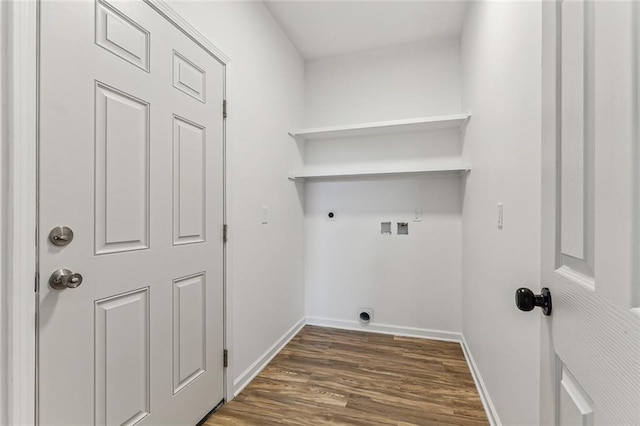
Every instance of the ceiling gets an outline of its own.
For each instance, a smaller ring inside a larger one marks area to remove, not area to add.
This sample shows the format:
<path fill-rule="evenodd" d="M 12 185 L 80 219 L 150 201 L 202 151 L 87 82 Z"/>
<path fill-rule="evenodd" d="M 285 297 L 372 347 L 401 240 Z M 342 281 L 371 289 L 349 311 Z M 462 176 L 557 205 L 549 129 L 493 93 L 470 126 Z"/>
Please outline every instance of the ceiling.
<path fill-rule="evenodd" d="M 458 36 L 461 32 L 468 4 L 466 1 L 451 0 L 447 1 L 410 1 L 398 0 L 376 1 L 349 1 L 263 0 L 267 8 L 303 57 L 307 59 L 338 55 L 437 38 Z"/>

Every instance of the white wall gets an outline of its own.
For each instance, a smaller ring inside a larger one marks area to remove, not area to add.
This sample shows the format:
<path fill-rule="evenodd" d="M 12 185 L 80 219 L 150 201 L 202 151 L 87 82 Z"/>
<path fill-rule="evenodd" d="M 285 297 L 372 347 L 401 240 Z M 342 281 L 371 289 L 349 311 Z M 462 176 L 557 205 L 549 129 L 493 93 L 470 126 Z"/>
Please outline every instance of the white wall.
<path fill-rule="evenodd" d="M 305 193 L 305 296 L 307 316 L 314 322 L 359 328 L 357 310 L 362 307 L 373 308 L 374 314 L 370 328 L 388 326 L 413 329 L 417 333 L 429 334 L 426 330 L 460 332 L 461 216 L 460 178 L 404 179 L 369 179 L 338 182 L 307 182 Z M 461 113 L 461 83 L 459 39 L 447 39 L 309 61 L 306 66 L 305 124 L 310 127 Z M 428 162 L 460 162 L 460 145 L 457 131 L 369 139 L 307 142 L 306 162 L 315 167 L 356 168 L 360 170 L 382 166 L 399 167 Z M 396 235 L 396 222 L 409 222 L 409 236 Z M 381 221 L 392 221 L 393 235 L 380 235 Z M 324 216 L 329 209 L 336 209 L 336 221 L 327 221 Z M 413 222 L 414 209 L 422 209 L 422 222 Z"/>
<path fill-rule="evenodd" d="M 229 92 L 228 147 L 231 159 L 229 180 L 230 244 L 229 285 L 232 292 L 232 342 L 231 365 L 235 383 L 244 377 L 243 373 L 304 316 L 303 295 L 303 212 L 302 199 L 294 185 L 287 180 L 287 173 L 300 159 L 295 145 L 287 135 L 287 131 L 300 124 L 304 90 L 304 62 L 261 2 L 208 2 L 172 1 L 171 6 L 231 58 L 228 83 Z M 269 224 L 261 225 L 261 206 L 268 206 L 270 211 Z"/>
<path fill-rule="evenodd" d="M 536 310 L 528 313 L 518 311 L 514 304 L 514 290 L 524 285 L 536 291 L 540 290 L 541 108 L 541 11 L 539 2 L 504 2 L 482 1 L 471 3 L 465 23 L 462 40 L 463 88 L 465 108 L 472 110 L 473 116 L 467 128 L 463 154 L 473 163 L 473 170 L 466 183 L 463 208 L 463 271 L 462 306 L 463 332 L 503 424 L 538 424 L 540 311 Z M 504 230 L 498 230 L 496 224 L 496 204 L 504 202 Z"/>
<path fill-rule="evenodd" d="M 407 328 L 448 332 L 460 332 L 461 207 L 459 178 L 445 178 L 441 179 L 408 179 L 307 183 L 306 194 L 305 270 L 306 300 L 306 313 L 313 321 L 324 320 L 339 321 L 338 325 L 358 327 L 357 309 L 364 307 L 373 308 L 374 314 L 371 326 L 389 326 Z M 409 235 L 396 235 L 396 222 L 409 222 Z M 393 235 L 381 235 L 380 228 L 382 220 L 392 222 Z M 334 208 L 337 216 L 336 222 L 325 220 L 325 211 Z M 422 209 L 422 222 L 412 222 L 415 207 Z"/>
<path fill-rule="evenodd" d="M 460 113 L 461 99 L 460 74 L 460 41 L 456 38 L 410 44 L 346 55 L 306 61 L 305 125 L 309 127 L 389 120 Z"/>

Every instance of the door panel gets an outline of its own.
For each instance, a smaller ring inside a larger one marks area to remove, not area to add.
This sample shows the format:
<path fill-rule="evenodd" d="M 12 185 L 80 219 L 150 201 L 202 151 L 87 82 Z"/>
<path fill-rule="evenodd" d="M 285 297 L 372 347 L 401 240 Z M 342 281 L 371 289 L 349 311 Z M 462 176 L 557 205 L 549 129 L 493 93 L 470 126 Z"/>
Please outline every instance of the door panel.
<path fill-rule="evenodd" d="M 181 278 L 173 281 L 173 361 L 174 395 L 206 371 L 206 334 L 207 327 L 206 318 L 206 281 L 204 272 L 193 276 Z"/>
<path fill-rule="evenodd" d="M 627 307 L 633 307 L 633 293 L 640 292 L 640 283 L 633 277 L 634 269 L 640 270 L 632 255 L 634 247 L 634 204 L 640 201 L 634 198 L 634 189 L 639 183 L 634 177 L 634 170 L 639 169 L 638 144 L 638 87 L 640 79 L 637 67 L 640 46 L 637 39 L 640 7 L 636 1 L 610 2 L 598 2 L 594 3 L 594 37 L 593 42 L 596 59 L 594 65 L 595 84 L 594 93 L 596 99 L 594 103 L 595 167 L 597 171 L 594 192 L 598 202 L 595 207 L 596 246 L 602 254 L 596 258 L 596 292 L 619 305 Z M 640 301 L 635 299 L 636 307 Z"/>
<path fill-rule="evenodd" d="M 205 91 L 205 71 L 196 65 L 179 53 L 174 50 L 174 66 L 173 83 L 174 87 L 202 102 L 206 102 Z"/>
<path fill-rule="evenodd" d="M 142 1 L 42 2 L 41 6 L 40 163 L 40 205 L 39 408 L 41 424 L 195 424 L 223 399 L 223 126 L 222 109 L 224 66 Z M 80 287 L 56 291 L 47 285 L 50 273 L 63 267 L 84 275 Z M 74 229 L 74 240 L 65 247 L 54 246 L 47 237 L 50 228 L 62 224 Z"/>
<path fill-rule="evenodd" d="M 131 95 L 97 82 L 95 99 L 95 210 L 96 254 L 122 252 L 149 248 L 149 148 L 150 106 L 147 102 L 137 99 Z"/>
<path fill-rule="evenodd" d="M 151 412 L 150 399 L 149 298 L 149 288 L 134 291 L 95 302 L 95 396 L 96 404 L 95 424 L 131 424 L 140 421 Z M 112 374 L 119 371 L 123 374 Z"/>
<path fill-rule="evenodd" d="M 104 48 L 148 72 L 149 70 L 149 42 L 150 36 L 148 31 L 138 25 L 116 9 L 111 7 L 106 3 L 98 2 L 96 12 L 96 44 Z"/>
<path fill-rule="evenodd" d="M 589 426 L 593 426 L 593 403 L 570 373 L 565 367 L 560 371 L 559 408 L 559 424 Z"/>
<path fill-rule="evenodd" d="M 634 234 L 640 219 L 634 216 L 633 200 L 638 185 L 635 170 L 638 166 L 637 148 L 638 62 L 638 6 L 633 2 L 595 2 L 576 0 L 543 2 L 543 175 L 542 271 L 543 285 L 550 288 L 553 301 L 552 315 L 544 320 L 542 331 L 541 417 L 543 424 L 620 425 L 640 424 L 640 317 L 631 309 L 637 301 L 632 297 L 638 289 Z"/>
<path fill-rule="evenodd" d="M 173 219 L 174 245 L 185 244 L 205 241 L 206 195 L 206 181 L 205 177 L 206 141 L 205 128 L 197 124 L 192 123 L 181 117 L 174 116 L 173 145 Z"/>
<path fill-rule="evenodd" d="M 561 40 L 562 56 L 560 73 L 563 78 L 561 88 L 561 167 L 560 191 L 561 199 L 561 231 L 560 240 L 562 256 L 562 262 L 579 271 L 586 276 L 593 277 L 593 207 L 591 193 L 593 186 L 592 142 L 593 132 L 589 125 L 593 119 L 591 112 L 593 92 L 593 81 L 591 61 L 593 53 L 589 48 L 592 31 L 590 20 L 592 4 L 579 1 L 563 2 L 563 20 Z"/>

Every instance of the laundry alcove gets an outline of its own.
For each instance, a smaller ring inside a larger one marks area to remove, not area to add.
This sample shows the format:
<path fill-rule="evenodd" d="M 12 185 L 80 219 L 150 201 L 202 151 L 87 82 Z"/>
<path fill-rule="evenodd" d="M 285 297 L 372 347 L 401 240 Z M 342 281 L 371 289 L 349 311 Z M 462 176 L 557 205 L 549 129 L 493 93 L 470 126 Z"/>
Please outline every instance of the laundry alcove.
<path fill-rule="evenodd" d="M 306 66 L 305 127 L 288 132 L 300 155 L 302 167 L 288 177 L 298 185 L 304 185 L 305 241 L 305 310 L 308 323 L 399 333 L 413 332 L 426 337 L 455 339 L 460 330 L 461 278 L 461 201 L 462 187 L 472 166 L 462 157 L 464 132 L 471 113 L 462 113 L 460 78 L 459 44 L 453 38 L 309 61 Z M 369 323 L 359 322 L 359 308 L 372 308 L 373 314 Z M 381 222 L 391 222 L 391 234 L 380 233 Z M 335 212 L 335 218 L 328 220 L 328 211 Z"/>

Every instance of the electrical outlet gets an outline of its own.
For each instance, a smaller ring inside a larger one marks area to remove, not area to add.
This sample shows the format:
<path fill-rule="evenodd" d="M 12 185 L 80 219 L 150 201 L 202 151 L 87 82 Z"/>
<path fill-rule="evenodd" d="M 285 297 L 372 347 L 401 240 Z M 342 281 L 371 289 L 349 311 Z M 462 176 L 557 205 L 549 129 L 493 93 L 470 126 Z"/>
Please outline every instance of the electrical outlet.
<path fill-rule="evenodd" d="M 261 223 L 264 224 L 268 224 L 269 218 L 269 210 L 268 206 L 262 206 L 261 209 Z"/>
<path fill-rule="evenodd" d="M 417 207 L 414 211 L 414 215 L 413 220 L 415 222 L 421 222 L 422 218 L 422 210 L 418 208 Z"/>
<path fill-rule="evenodd" d="M 503 203 L 498 203 L 497 206 L 497 228 L 500 230 L 504 229 L 503 228 Z"/>

